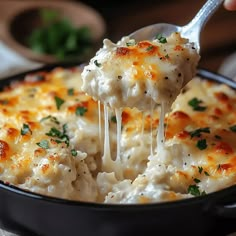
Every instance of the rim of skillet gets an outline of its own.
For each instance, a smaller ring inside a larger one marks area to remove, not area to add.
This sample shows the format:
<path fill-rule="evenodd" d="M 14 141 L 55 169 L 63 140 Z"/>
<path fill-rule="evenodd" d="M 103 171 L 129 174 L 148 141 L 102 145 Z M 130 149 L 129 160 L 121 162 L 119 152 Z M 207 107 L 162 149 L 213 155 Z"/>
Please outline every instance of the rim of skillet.
<path fill-rule="evenodd" d="M 152 210 L 155 208 L 168 208 L 173 207 L 177 205 L 189 205 L 199 202 L 205 202 L 209 200 L 215 201 L 223 198 L 227 196 L 231 195 L 232 192 L 236 193 L 236 185 L 231 186 L 202 196 L 194 196 L 190 198 L 185 199 L 181 199 L 173 201 L 157 202 L 150 203 L 146 204 L 137 204 L 139 203 L 131 204 L 117 204 L 105 203 L 89 202 L 72 200 L 49 196 L 36 193 L 25 190 L 9 183 L 5 183 L 4 181 L 0 180 L 0 191 L 5 190 L 17 195 L 37 200 L 44 201 L 65 205 L 71 205 L 86 208 L 90 208 L 101 209 L 110 211 L 115 210 L 129 211 L 130 210 Z M 27 75 L 43 71 L 50 71 L 56 68 L 62 67 L 66 69 L 78 67 L 78 68 L 82 67 L 86 64 L 75 62 L 70 62 L 66 63 L 62 63 L 50 64 L 42 66 L 36 69 L 30 70 L 7 77 L 1 78 L 0 81 L 0 91 L 5 86 L 9 85 L 13 81 L 17 80 L 21 81 Z M 236 82 L 229 78 L 218 73 L 202 68 L 198 68 L 196 75 L 203 79 L 225 84 L 232 88 L 236 90 Z"/>

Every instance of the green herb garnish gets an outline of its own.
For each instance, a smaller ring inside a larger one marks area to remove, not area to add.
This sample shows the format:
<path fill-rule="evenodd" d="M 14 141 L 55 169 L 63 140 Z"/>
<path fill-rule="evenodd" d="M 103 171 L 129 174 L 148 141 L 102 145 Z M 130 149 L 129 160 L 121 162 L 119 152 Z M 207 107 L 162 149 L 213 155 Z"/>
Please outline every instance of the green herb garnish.
<path fill-rule="evenodd" d="M 117 123 L 116 116 L 112 116 L 111 119 L 112 122 Z"/>
<path fill-rule="evenodd" d="M 59 110 L 61 106 L 61 105 L 66 101 L 57 96 L 54 97 L 55 100 L 57 109 Z"/>
<path fill-rule="evenodd" d="M 202 173 L 203 169 L 201 166 L 198 166 L 198 170 L 200 174 Z"/>
<path fill-rule="evenodd" d="M 63 130 L 62 132 L 56 128 L 54 127 L 51 128 L 50 131 L 46 133 L 46 135 L 52 137 L 57 138 L 59 139 L 55 139 L 55 142 L 59 143 L 63 143 L 63 142 L 67 144 L 68 147 L 69 145 L 69 137 L 66 133 L 66 130 L 67 126 L 65 123 L 63 126 Z"/>
<path fill-rule="evenodd" d="M 206 107 L 204 106 L 199 105 L 203 102 L 203 101 L 196 98 L 191 99 L 188 103 L 188 105 L 189 105 L 194 109 L 192 110 L 199 111 L 205 111 L 206 109 Z"/>
<path fill-rule="evenodd" d="M 206 176 L 210 176 L 210 174 L 206 171 L 204 171 L 204 173 Z"/>
<path fill-rule="evenodd" d="M 56 124 L 60 124 L 60 123 L 57 119 L 56 117 L 50 115 L 46 117 L 44 117 L 39 121 L 41 122 L 45 122 L 43 121 L 49 120 Z"/>
<path fill-rule="evenodd" d="M 126 44 L 128 46 L 134 46 L 136 43 L 134 39 L 129 40 Z"/>
<path fill-rule="evenodd" d="M 95 59 L 94 64 L 98 67 L 102 66 L 101 65 L 101 63 L 100 63 L 96 60 Z"/>
<path fill-rule="evenodd" d="M 187 189 L 188 193 L 189 193 L 194 196 L 200 196 L 201 194 L 199 188 L 199 186 L 195 185 L 191 185 L 188 187 L 188 191 Z"/>
<path fill-rule="evenodd" d="M 72 156 L 77 156 L 77 151 L 74 149 L 72 149 L 71 152 Z"/>
<path fill-rule="evenodd" d="M 232 125 L 234 126 L 229 127 L 231 131 L 236 132 L 236 125 Z"/>
<path fill-rule="evenodd" d="M 36 143 L 38 146 L 44 149 L 48 149 L 49 147 L 49 142 L 46 140 L 41 140 L 40 142 Z"/>
<path fill-rule="evenodd" d="M 33 50 L 38 53 L 42 54 L 49 54 L 54 56 L 60 60 L 80 58 L 84 58 L 85 57 L 92 52 L 93 45 L 92 38 L 92 33 L 90 29 L 86 26 L 76 27 L 72 24 L 70 20 L 64 17 L 62 18 L 58 11 L 50 9 L 44 9 L 39 11 L 39 21 L 41 25 L 35 28 L 26 40 L 26 44 Z"/>
<path fill-rule="evenodd" d="M 207 148 L 207 146 L 206 139 L 201 139 L 200 141 L 199 139 L 196 145 L 200 150 L 203 150 Z"/>
<path fill-rule="evenodd" d="M 153 46 L 148 46 L 146 49 L 146 51 L 150 51 L 155 47 Z"/>
<path fill-rule="evenodd" d="M 28 124 L 23 124 L 23 126 L 21 130 L 21 135 L 26 135 L 28 133 L 32 134 L 32 132 Z"/>
<path fill-rule="evenodd" d="M 155 37 L 155 40 L 156 38 L 159 42 L 165 44 L 163 43 L 167 43 L 167 39 L 161 34 L 157 34 Z"/>
<path fill-rule="evenodd" d="M 71 88 L 67 90 L 67 94 L 70 96 L 73 96 L 74 94 L 74 90 L 75 89 Z"/>
<path fill-rule="evenodd" d="M 77 107 L 75 112 L 76 114 L 77 115 L 84 116 L 84 114 L 89 110 L 85 107 Z"/>
<path fill-rule="evenodd" d="M 210 133 L 210 128 L 208 127 L 204 127 L 206 128 L 200 128 L 190 132 L 190 134 L 191 138 L 196 137 L 200 137 L 201 135 L 201 133 Z"/>
<path fill-rule="evenodd" d="M 200 183 L 202 181 L 198 180 L 200 179 L 194 178 L 194 182 L 196 183 Z"/>

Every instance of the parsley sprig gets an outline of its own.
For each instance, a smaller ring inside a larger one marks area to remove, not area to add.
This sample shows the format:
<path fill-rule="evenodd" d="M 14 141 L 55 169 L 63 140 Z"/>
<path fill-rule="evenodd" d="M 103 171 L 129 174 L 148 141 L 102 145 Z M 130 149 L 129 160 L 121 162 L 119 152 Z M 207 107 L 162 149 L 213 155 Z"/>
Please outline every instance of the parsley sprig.
<path fill-rule="evenodd" d="M 28 124 L 23 124 L 23 127 L 21 129 L 21 135 L 26 135 L 28 133 L 32 134 L 32 132 Z"/>
<path fill-rule="evenodd" d="M 204 102 L 203 101 L 195 97 L 196 98 L 191 99 L 188 103 L 188 105 L 190 105 L 193 109 L 195 111 L 205 111 L 207 107 L 205 106 L 200 105 Z"/>
<path fill-rule="evenodd" d="M 236 125 L 232 125 L 234 126 L 230 126 L 229 128 L 232 132 L 236 132 Z"/>
<path fill-rule="evenodd" d="M 188 193 L 189 193 L 194 196 L 201 196 L 206 195 L 206 192 L 205 191 L 201 192 L 198 185 L 194 184 L 195 185 L 189 185 L 188 190 L 187 189 Z"/>
<path fill-rule="evenodd" d="M 156 38 L 159 42 L 165 44 L 163 43 L 167 43 L 167 39 L 160 33 L 161 34 L 157 34 L 155 37 L 155 40 Z"/>
<path fill-rule="evenodd" d="M 61 98 L 57 96 L 54 97 L 57 109 L 58 110 L 60 110 L 60 108 L 65 101 L 66 100 L 64 100 Z"/>
<path fill-rule="evenodd" d="M 84 114 L 89 110 L 85 107 L 79 107 L 81 106 L 77 107 L 75 112 L 77 116 L 79 115 L 80 116 L 84 116 Z"/>
<path fill-rule="evenodd" d="M 58 138 L 54 140 L 58 143 L 62 143 L 63 142 L 69 146 L 69 136 L 66 134 L 67 124 L 64 124 L 63 126 L 63 130 L 61 131 L 54 127 L 51 128 L 49 132 L 46 133 L 46 135 L 51 137 Z"/>
<path fill-rule="evenodd" d="M 207 146 L 206 139 L 202 139 L 198 140 L 198 141 L 196 145 L 196 147 L 197 147 L 201 150 L 203 150 L 207 148 Z"/>
<path fill-rule="evenodd" d="M 60 123 L 57 119 L 56 117 L 49 115 L 45 117 L 44 117 L 39 121 L 41 122 L 45 122 L 43 121 L 49 120 L 54 123 L 59 125 Z"/>
<path fill-rule="evenodd" d="M 196 137 L 200 137 L 201 135 L 201 133 L 210 133 L 210 128 L 208 127 L 204 127 L 206 128 L 200 128 L 190 132 L 189 133 L 191 137 L 191 138 Z"/>
<path fill-rule="evenodd" d="M 48 149 L 49 148 L 49 144 L 48 140 L 41 140 L 40 142 L 36 143 L 38 146 L 44 149 Z"/>

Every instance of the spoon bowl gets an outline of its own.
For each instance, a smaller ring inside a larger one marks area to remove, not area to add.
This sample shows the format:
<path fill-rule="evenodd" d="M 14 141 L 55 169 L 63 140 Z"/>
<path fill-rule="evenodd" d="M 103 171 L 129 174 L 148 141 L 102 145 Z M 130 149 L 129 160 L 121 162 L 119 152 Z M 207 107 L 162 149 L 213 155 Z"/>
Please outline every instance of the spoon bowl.
<path fill-rule="evenodd" d="M 147 26 L 140 29 L 130 34 L 130 38 L 137 40 L 135 41 L 148 40 L 152 40 L 159 33 L 166 37 L 170 35 L 170 34 L 174 32 L 179 32 L 183 38 L 188 38 L 190 42 L 193 42 L 197 50 L 200 51 L 200 34 L 203 28 L 207 22 L 210 18 L 220 6 L 223 2 L 225 0 L 208 0 L 198 12 L 194 18 L 186 25 L 184 26 L 180 26 L 172 24 L 164 23 L 159 23 Z"/>

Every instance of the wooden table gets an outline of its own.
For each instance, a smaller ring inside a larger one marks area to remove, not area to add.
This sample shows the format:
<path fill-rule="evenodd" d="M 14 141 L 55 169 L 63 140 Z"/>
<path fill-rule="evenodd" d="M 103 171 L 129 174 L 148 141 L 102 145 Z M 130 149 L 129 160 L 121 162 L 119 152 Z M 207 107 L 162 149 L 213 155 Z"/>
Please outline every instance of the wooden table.
<path fill-rule="evenodd" d="M 151 24 L 162 22 L 171 23 L 179 25 L 184 25 L 189 22 L 205 2 L 205 0 L 167 0 L 163 1 L 159 0 L 154 1 L 152 0 L 135 1 L 129 0 L 124 1 L 124 0 L 115 1 L 107 0 L 99 0 L 95 1 L 91 0 L 84 0 L 83 2 L 90 5 L 98 10 L 105 18 L 107 25 L 107 37 L 115 41 L 141 27 Z M 201 36 L 201 46 L 202 44 L 200 66 L 213 71 L 217 71 L 224 59 L 232 53 L 236 51 L 236 11 L 232 12 L 225 10 L 222 6 L 213 16 L 206 25 Z"/>

